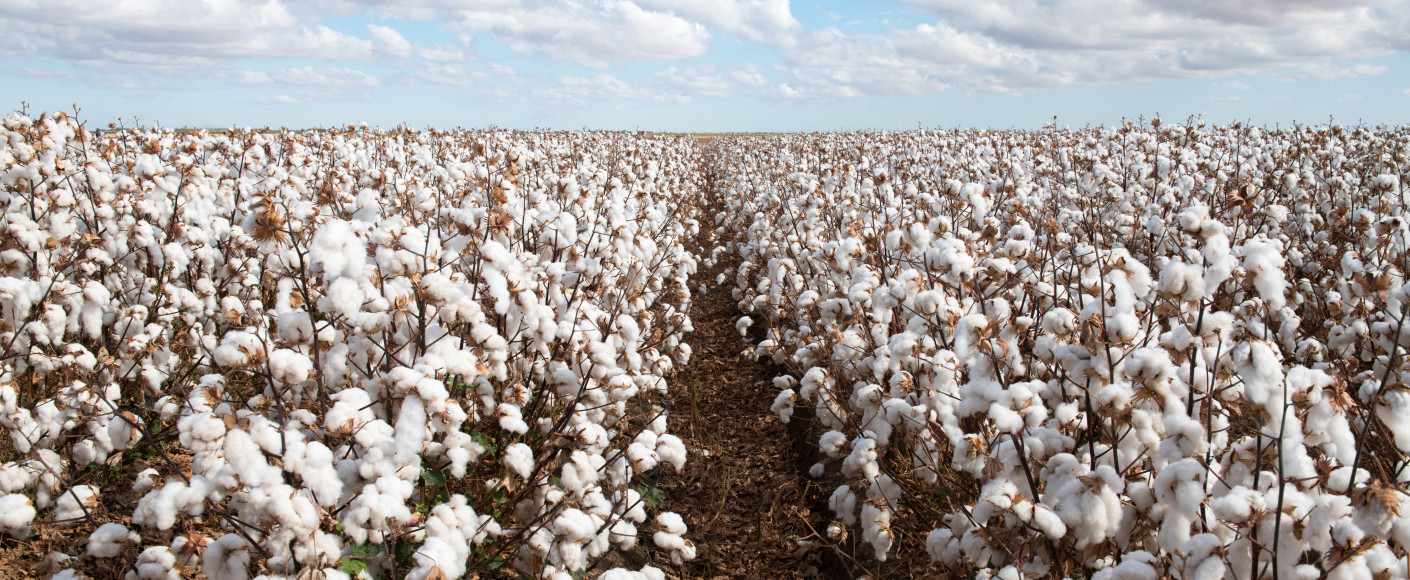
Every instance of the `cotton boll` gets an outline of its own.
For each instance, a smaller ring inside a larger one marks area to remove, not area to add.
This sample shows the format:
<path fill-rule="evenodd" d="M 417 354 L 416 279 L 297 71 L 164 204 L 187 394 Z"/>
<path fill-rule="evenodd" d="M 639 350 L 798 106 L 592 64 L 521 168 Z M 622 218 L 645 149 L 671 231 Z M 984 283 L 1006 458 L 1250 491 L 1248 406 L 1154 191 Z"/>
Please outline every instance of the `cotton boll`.
<path fill-rule="evenodd" d="M 687 452 L 683 441 L 674 435 L 666 434 L 662 434 L 657 441 L 656 452 L 660 459 L 672 465 L 672 466 L 678 474 L 684 467 Z"/>
<path fill-rule="evenodd" d="M 507 403 L 502 403 L 497 407 L 496 414 L 499 418 L 499 424 L 501 428 L 510 433 L 525 434 L 529 431 L 528 424 L 523 421 L 520 409 L 518 406 Z"/>
<path fill-rule="evenodd" d="M 282 314 L 278 319 L 278 326 L 279 336 L 282 341 L 292 345 L 303 345 L 311 343 L 314 337 L 314 333 L 312 320 L 308 312 L 294 311 Z"/>
<path fill-rule="evenodd" d="M 239 534 L 226 534 L 218 538 L 208 546 L 203 557 L 202 571 L 212 580 L 246 580 L 249 576 L 248 568 L 250 557 L 249 553 L 250 545 Z"/>
<path fill-rule="evenodd" d="M 60 496 L 57 502 L 57 506 L 52 516 L 54 520 L 59 521 L 70 520 L 82 518 L 91 510 L 97 506 L 99 490 L 93 486 L 85 485 L 79 485 L 72 488 Z"/>
<path fill-rule="evenodd" d="M 129 531 L 126 527 L 116 523 L 106 523 L 90 534 L 86 550 L 89 555 L 98 558 L 111 558 L 118 555 L 128 544 L 140 544 L 140 537 L 137 533 Z"/>
<path fill-rule="evenodd" d="M 153 468 L 147 468 L 138 473 L 134 478 L 134 482 L 132 486 L 132 490 L 139 493 L 147 491 L 159 483 L 159 472 Z"/>
<path fill-rule="evenodd" d="M 748 330 L 753 324 L 753 319 L 748 316 L 744 316 L 739 318 L 736 324 L 736 328 L 741 336 L 748 336 Z"/>
<path fill-rule="evenodd" d="M 532 472 L 534 467 L 534 458 L 531 449 L 526 445 L 522 443 L 514 443 L 506 448 L 502 460 L 511 472 L 516 474 L 523 478 L 528 478 Z"/>
<path fill-rule="evenodd" d="M 180 576 L 176 569 L 177 560 L 176 556 L 168 546 L 155 546 L 146 549 L 139 556 L 136 563 L 134 573 L 130 573 L 127 578 L 134 580 L 178 580 Z"/>
<path fill-rule="evenodd" d="M 639 473 L 649 471 L 655 467 L 660 460 L 660 456 L 655 450 L 655 441 L 643 441 L 640 435 L 637 440 L 628 445 L 625 455 L 633 470 Z M 650 433 L 644 430 L 643 434 Z M 655 439 L 650 437 L 646 439 Z"/>
<path fill-rule="evenodd" d="M 843 485 L 836 488 L 829 498 L 829 506 L 835 515 L 843 521 L 844 525 L 851 526 L 857 524 L 856 499 L 856 495 L 851 490 L 849 485 Z"/>
<path fill-rule="evenodd" d="M 1155 566 L 1158 562 L 1157 558 L 1148 552 L 1138 550 L 1121 555 L 1121 563 L 1114 566 L 1100 570 L 1093 575 L 1093 580 L 1157 580 L 1158 576 Z"/>
<path fill-rule="evenodd" d="M 665 512 L 657 516 L 656 523 L 658 530 L 653 536 L 653 541 L 657 546 L 670 552 L 673 562 L 680 566 L 685 561 L 694 559 L 696 552 L 695 547 L 690 541 L 681 537 L 686 533 L 687 529 L 681 517 L 673 512 Z"/>
<path fill-rule="evenodd" d="M 316 268 L 320 268 L 327 279 L 331 279 L 346 276 L 359 276 L 365 267 L 367 253 L 365 244 L 355 233 L 349 223 L 341 220 L 329 220 L 318 229 L 309 250 L 310 261 Z"/>
<path fill-rule="evenodd" d="M 291 385 L 301 383 L 309 379 L 313 371 L 313 362 L 308 356 L 289 349 L 277 349 L 269 354 L 268 364 L 273 378 L 281 383 Z"/>
<path fill-rule="evenodd" d="M 843 447 L 847 445 L 847 440 L 846 435 L 838 431 L 832 430 L 826 432 L 820 437 L 819 444 L 820 450 L 829 457 L 834 458 L 839 457 Z"/>
<path fill-rule="evenodd" d="M 860 436 L 852 441 L 852 451 L 843 462 L 842 469 L 843 474 L 847 476 L 854 476 L 859 474 L 869 481 L 875 478 L 880 469 L 877 464 L 878 452 L 875 438 Z"/>
<path fill-rule="evenodd" d="M 25 539 L 29 534 L 31 530 L 30 524 L 37 514 L 30 498 L 24 495 L 11 493 L 0 497 L 0 529 L 15 539 Z"/>
<path fill-rule="evenodd" d="M 793 389 L 785 389 L 777 395 L 771 407 L 771 411 L 778 415 L 784 424 L 789 424 L 794 411 L 795 393 Z"/>

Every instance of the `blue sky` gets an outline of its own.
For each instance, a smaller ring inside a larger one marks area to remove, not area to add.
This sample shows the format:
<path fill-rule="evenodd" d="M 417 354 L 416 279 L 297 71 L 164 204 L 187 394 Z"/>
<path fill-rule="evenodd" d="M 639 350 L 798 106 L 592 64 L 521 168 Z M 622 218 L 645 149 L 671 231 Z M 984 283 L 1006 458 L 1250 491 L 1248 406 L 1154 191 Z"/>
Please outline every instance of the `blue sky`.
<path fill-rule="evenodd" d="M 735 0 L 0 0 L 0 105 L 13 110 L 26 101 L 32 113 L 83 107 L 82 118 L 101 124 L 118 119 L 171 126 L 331 126 L 363 121 L 380 125 L 703 131 L 795 131 L 948 127 L 1037 128 L 1054 117 L 1065 125 L 1110 124 L 1140 116 L 1183 120 L 1192 114 L 1217 123 L 1244 119 L 1260 124 L 1343 122 L 1410 123 L 1410 0 L 909 0 L 890 2 Z"/>

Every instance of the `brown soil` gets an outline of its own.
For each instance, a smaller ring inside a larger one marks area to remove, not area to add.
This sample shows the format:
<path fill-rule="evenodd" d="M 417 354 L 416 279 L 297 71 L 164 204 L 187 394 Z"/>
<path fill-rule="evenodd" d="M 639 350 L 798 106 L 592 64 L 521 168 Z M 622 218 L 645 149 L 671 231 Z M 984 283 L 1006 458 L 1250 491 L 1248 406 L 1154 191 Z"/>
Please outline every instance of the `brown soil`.
<path fill-rule="evenodd" d="M 739 314 L 726 286 L 717 286 L 694 298 L 692 319 L 695 330 L 686 339 L 694 350 L 690 363 L 677 374 L 672 391 L 673 429 L 690 446 L 691 458 L 682 474 L 663 477 L 660 486 L 668 495 L 663 507 L 679 512 L 691 528 L 689 538 L 697 545 L 697 558 L 674 571 L 682 578 L 849 578 L 816 543 L 829 520 L 811 506 L 827 505 L 822 489 L 798 469 L 800 460 L 787 427 L 768 411 L 775 393 L 770 382 L 775 375 L 768 368 L 740 354 L 748 348 L 734 326 Z M 712 283 L 717 275 L 737 263 L 737 259 L 700 273 L 697 279 Z M 812 540 L 815 547 L 800 546 L 799 540 Z"/>

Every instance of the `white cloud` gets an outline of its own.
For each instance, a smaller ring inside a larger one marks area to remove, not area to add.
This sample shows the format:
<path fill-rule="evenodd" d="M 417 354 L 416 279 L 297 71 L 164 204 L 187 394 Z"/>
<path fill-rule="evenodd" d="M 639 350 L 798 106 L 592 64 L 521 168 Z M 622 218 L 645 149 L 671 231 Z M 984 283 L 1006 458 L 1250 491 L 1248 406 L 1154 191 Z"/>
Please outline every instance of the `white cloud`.
<path fill-rule="evenodd" d="M 39 79 L 54 79 L 75 80 L 79 79 L 77 75 L 69 71 L 54 69 L 31 67 L 16 67 L 4 69 L 5 73 L 24 78 Z"/>
<path fill-rule="evenodd" d="M 719 97 L 729 96 L 736 86 L 735 82 L 725 78 L 712 63 L 699 66 L 681 69 L 674 67 L 655 73 L 657 77 L 662 79 L 665 83 L 684 93 L 693 95 Z"/>
<path fill-rule="evenodd" d="M 1210 96 L 1209 99 L 1211 101 L 1241 101 L 1245 100 L 1244 97 L 1237 95 L 1228 95 L 1224 96 Z"/>
<path fill-rule="evenodd" d="M 756 65 L 746 65 L 746 66 L 730 71 L 730 78 L 735 84 L 754 87 L 761 87 L 768 84 L 768 79 L 763 73 L 761 68 Z"/>
<path fill-rule="evenodd" d="M 369 24 L 366 28 L 370 37 L 377 42 L 378 48 L 390 55 L 397 58 L 406 58 L 412 54 L 412 44 L 396 30 L 390 27 Z"/>
<path fill-rule="evenodd" d="M 558 87 L 551 89 L 534 91 L 535 96 L 550 104 L 577 106 L 584 106 L 594 101 L 616 102 L 633 101 L 643 101 L 680 104 L 692 100 L 688 96 L 672 91 L 656 91 L 632 85 L 608 74 L 603 73 L 588 77 L 572 76 L 564 76 L 557 79 Z"/>
<path fill-rule="evenodd" d="M 483 32 L 518 55 L 570 61 L 594 68 L 606 68 L 610 63 L 622 61 L 671 60 L 697 57 L 705 54 L 710 33 L 705 26 L 666 12 L 647 10 L 627 0 L 603 0 L 590 6 L 579 4 L 549 4 L 541 0 L 510 4 L 491 1 L 454 11 L 449 26 L 452 30 L 465 34 Z"/>
<path fill-rule="evenodd" d="M 338 87 L 369 88 L 381 85 L 378 79 L 361 71 L 345 68 L 332 68 L 306 66 L 279 70 L 273 72 L 255 71 L 240 71 L 238 80 L 241 84 L 253 86 L 270 85 L 298 87 L 312 87 L 331 88 Z"/>
<path fill-rule="evenodd" d="M 999 0 L 988 2 L 965 0 L 907 0 L 910 5 L 938 19 L 932 23 L 875 34 L 848 35 L 834 28 L 813 31 L 785 52 L 790 65 L 811 77 L 822 77 L 861 94 L 913 94 L 952 85 L 983 91 L 1013 92 L 1076 84 L 1122 84 L 1243 74 L 1295 66 L 1310 78 L 1345 78 L 1386 73 L 1385 67 L 1362 64 L 1342 69 L 1333 63 L 1382 56 L 1410 49 L 1410 0 L 1242 0 Z M 790 89 L 807 91 L 805 84 L 789 82 Z"/>
<path fill-rule="evenodd" d="M 797 33 L 803 31 L 803 25 L 792 15 L 789 0 L 637 0 L 643 7 L 670 12 L 712 28 L 718 29 L 747 41 L 774 44 L 790 44 Z"/>
<path fill-rule="evenodd" d="M 488 90 L 492 87 L 509 85 L 520 86 L 527 82 L 516 68 L 504 65 L 492 65 L 479 69 L 469 69 L 457 64 L 428 62 L 406 70 L 390 79 L 390 84 L 427 85 L 474 86 L 481 90 Z"/>
<path fill-rule="evenodd" d="M 1315 63 L 1300 67 L 1301 77 L 1322 80 L 1345 80 L 1365 76 L 1378 76 L 1386 74 L 1390 69 L 1386 66 L 1381 66 L 1361 64 L 1346 68 L 1342 68 L 1329 63 Z"/>
<path fill-rule="evenodd" d="M 1361 94 L 1349 93 L 1338 98 L 1338 102 L 1347 102 L 1351 101 L 1360 100 L 1364 98 Z"/>
<path fill-rule="evenodd" d="M 1242 90 L 1250 90 L 1255 87 L 1239 81 L 1226 81 L 1228 82 L 1216 83 L 1211 84 L 1211 88 L 1219 89 Z"/>
<path fill-rule="evenodd" d="M 303 104 L 305 101 L 295 97 L 287 95 L 277 95 L 262 99 L 262 102 L 269 104 L 275 104 L 294 105 Z"/>
<path fill-rule="evenodd" d="M 416 48 L 417 56 L 423 60 L 435 62 L 460 62 L 468 59 L 465 49 L 454 44 L 444 43 L 439 43 L 420 46 Z"/>
<path fill-rule="evenodd" d="M 281 0 L 266 0 L 257 4 L 219 0 L 11 0 L 0 4 L 0 29 L 7 31 L 0 39 L 0 56 L 49 57 L 95 66 L 124 65 L 151 68 L 205 67 L 224 59 L 299 58 L 322 60 L 365 60 L 372 56 L 372 43 L 296 17 Z"/>

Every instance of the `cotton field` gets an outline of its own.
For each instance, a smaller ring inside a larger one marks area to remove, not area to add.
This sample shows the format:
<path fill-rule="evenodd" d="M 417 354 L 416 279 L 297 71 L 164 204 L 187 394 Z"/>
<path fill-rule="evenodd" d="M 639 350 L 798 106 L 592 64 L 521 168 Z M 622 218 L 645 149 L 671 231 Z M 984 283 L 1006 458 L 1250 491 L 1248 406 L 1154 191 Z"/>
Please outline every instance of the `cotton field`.
<path fill-rule="evenodd" d="M 52 578 L 414 578 L 668 579 L 713 546 L 691 522 L 713 522 L 712 514 L 680 511 L 660 488 L 687 467 L 717 461 L 678 429 L 696 410 L 670 407 L 692 362 L 692 307 L 705 294 L 730 296 L 738 317 L 712 321 L 748 344 L 740 358 L 768 368 L 758 420 L 790 422 L 823 459 L 797 473 L 830 497 L 816 534 L 786 541 L 854 562 L 845 571 L 881 577 L 902 558 L 933 577 L 1142 579 L 1373 579 L 1410 577 L 1410 362 L 1408 358 L 1410 129 L 1324 125 L 1281 129 L 1154 122 L 1078 130 L 798 134 L 710 139 L 639 133 L 389 130 L 361 126 L 311 131 L 91 130 L 67 115 L 6 116 L 0 148 L 0 432 L 0 552 L 37 551 Z"/>
<path fill-rule="evenodd" d="M 671 369 L 689 362 L 690 288 L 697 258 L 682 245 L 695 232 L 698 194 L 693 140 L 609 134 L 383 131 L 357 127 L 334 131 L 208 134 L 150 130 L 89 131 L 62 114 L 33 119 L 14 114 L 4 120 L 2 316 L 0 519 L 4 534 L 21 541 L 35 528 L 82 521 L 96 527 L 80 553 L 60 554 L 57 563 L 125 557 L 127 578 L 327 577 L 453 578 L 499 568 L 546 579 L 579 576 L 605 553 L 651 543 L 667 562 L 693 558 L 695 548 L 680 517 L 642 498 L 641 473 L 682 468 L 688 449 L 670 430 L 671 416 L 652 401 L 668 388 Z M 132 490 L 105 490 L 83 483 L 140 460 L 151 466 L 128 480 Z M 92 510 L 112 492 L 133 493 L 125 511 L 97 520 Z M 663 578 L 659 567 L 606 574 L 610 578 Z"/>
<path fill-rule="evenodd" d="M 813 477 L 834 473 L 829 535 L 840 539 L 849 527 L 876 560 L 887 560 L 898 543 L 912 537 L 946 575 L 1012 579 L 1084 576 L 1103 580 L 1173 578 L 1406 578 L 1409 543 L 1410 390 L 1407 386 L 1407 199 L 1410 135 L 1405 129 L 1302 127 L 1278 130 L 1155 122 L 1102 129 L 1026 132 L 958 131 L 801 135 L 723 145 L 715 158 L 726 178 L 718 222 L 734 239 L 714 251 L 744 260 L 727 283 L 742 314 L 737 329 L 755 339 L 752 354 L 779 367 L 773 410 L 785 423 L 806 412 L 822 425 L 816 444 L 832 460 L 813 466 Z M 936 489 L 960 496 L 951 510 L 934 500 Z"/>

